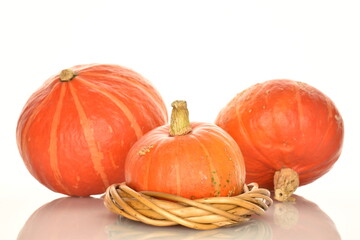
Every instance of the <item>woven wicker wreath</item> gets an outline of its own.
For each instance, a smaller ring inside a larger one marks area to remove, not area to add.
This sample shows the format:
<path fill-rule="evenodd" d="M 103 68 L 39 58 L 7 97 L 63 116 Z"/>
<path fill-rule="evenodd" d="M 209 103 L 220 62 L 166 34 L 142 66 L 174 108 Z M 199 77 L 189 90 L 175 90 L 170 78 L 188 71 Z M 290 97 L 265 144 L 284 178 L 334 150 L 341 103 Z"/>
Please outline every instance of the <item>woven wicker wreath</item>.
<path fill-rule="evenodd" d="M 137 192 L 129 187 L 124 183 L 112 185 L 107 189 L 104 200 L 105 206 L 111 211 L 132 220 L 137 221 L 156 226 L 170 226 L 179 224 L 190 228 L 203 230 L 219 228 L 219 227 L 232 225 L 248 221 L 253 214 L 262 215 L 272 203 L 269 191 L 258 187 L 257 183 L 252 183 L 244 186 L 244 192 L 240 195 L 229 197 L 218 197 L 204 198 L 192 200 L 175 195 L 158 192 L 145 191 Z"/>

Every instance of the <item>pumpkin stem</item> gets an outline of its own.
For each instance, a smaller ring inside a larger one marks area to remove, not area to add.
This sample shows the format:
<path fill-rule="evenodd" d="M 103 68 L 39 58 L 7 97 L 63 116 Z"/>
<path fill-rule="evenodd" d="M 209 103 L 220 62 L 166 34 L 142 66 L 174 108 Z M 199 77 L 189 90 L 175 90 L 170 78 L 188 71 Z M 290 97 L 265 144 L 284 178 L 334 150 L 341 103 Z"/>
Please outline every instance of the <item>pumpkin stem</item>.
<path fill-rule="evenodd" d="M 59 76 L 61 82 L 67 82 L 73 79 L 76 75 L 74 71 L 70 69 L 65 69 L 63 70 L 62 70 Z"/>
<path fill-rule="evenodd" d="M 173 107 L 171 115 L 170 126 L 169 132 L 170 136 L 179 136 L 188 134 L 192 130 L 189 119 L 189 112 L 187 108 L 187 104 L 186 101 L 182 101 L 178 100 L 173 102 L 171 105 Z"/>
<path fill-rule="evenodd" d="M 274 198 L 279 201 L 295 201 L 295 198 L 291 197 L 291 196 L 295 190 L 296 190 L 299 185 L 299 177 L 297 172 L 290 168 L 283 168 L 279 171 L 276 171 L 274 177 L 274 186 L 275 194 Z"/>

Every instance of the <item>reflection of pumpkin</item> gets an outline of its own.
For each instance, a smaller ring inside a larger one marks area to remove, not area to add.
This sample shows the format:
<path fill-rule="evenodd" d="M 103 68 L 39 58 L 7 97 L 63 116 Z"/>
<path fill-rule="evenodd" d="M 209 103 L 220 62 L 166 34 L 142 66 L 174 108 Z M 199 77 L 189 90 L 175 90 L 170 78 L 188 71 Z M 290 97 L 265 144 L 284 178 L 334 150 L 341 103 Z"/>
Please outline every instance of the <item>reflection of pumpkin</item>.
<path fill-rule="evenodd" d="M 293 240 L 316 239 L 337 240 L 341 239 L 335 225 L 328 215 L 321 210 L 316 204 L 296 195 L 292 195 L 296 198 L 296 202 L 274 202 L 274 205 L 262 216 L 259 218 L 267 222 L 271 225 L 273 234 L 273 239 L 280 240 L 290 239 Z"/>
<path fill-rule="evenodd" d="M 18 240 L 29 240 L 27 239 L 41 240 L 45 239 L 60 240 L 69 239 L 83 240 L 95 239 L 93 240 L 109 239 L 105 229 L 117 221 L 117 216 L 111 213 L 104 207 L 102 199 L 92 198 L 81 198 L 65 197 L 53 201 L 44 205 L 34 212 L 27 221 L 18 236 Z"/>
<path fill-rule="evenodd" d="M 273 239 L 271 229 L 268 223 L 259 219 L 253 219 L 246 223 L 244 223 L 238 226 L 227 227 L 211 230 L 201 231 L 180 226 L 162 227 L 157 227 L 143 224 L 143 223 L 133 221 L 120 217 L 120 221 L 116 224 L 107 227 L 106 230 L 109 240 L 131 239 L 134 240 L 138 239 L 157 240 L 180 239 L 212 240 L 223 239 L 260 240 L 269 240 Z"/>

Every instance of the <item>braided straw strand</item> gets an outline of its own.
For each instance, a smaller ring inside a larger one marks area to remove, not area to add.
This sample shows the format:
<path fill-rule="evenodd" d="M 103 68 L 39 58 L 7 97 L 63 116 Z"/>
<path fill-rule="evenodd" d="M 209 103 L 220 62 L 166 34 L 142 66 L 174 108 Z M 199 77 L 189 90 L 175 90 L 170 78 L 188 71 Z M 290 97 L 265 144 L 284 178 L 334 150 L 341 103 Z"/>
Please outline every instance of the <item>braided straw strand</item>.
<path fill-rule="evenodd" d="M 189 228 L 205 230 L 218 228 L 224 226 L 228 226 L 248 221 L 253 214 L 260 215 L 264 214 L 272 203 L 269 191 L 258 187 L 257 183 L 252 183 L 244 186 L 244 192 L 240 195 L 229 197 L 214 197 L 197 199 L 193 200 L 170 194 L 158 192 L 147 191 L 137 192 L 129 187 L 124 183 L 110 185 L 105 193 L 104 202 L 105 206 L 111 211 L 126 218 L 136 221 L 140 221 L 147 224 L 157 226 L 170 226 L 179 224 Z"/>

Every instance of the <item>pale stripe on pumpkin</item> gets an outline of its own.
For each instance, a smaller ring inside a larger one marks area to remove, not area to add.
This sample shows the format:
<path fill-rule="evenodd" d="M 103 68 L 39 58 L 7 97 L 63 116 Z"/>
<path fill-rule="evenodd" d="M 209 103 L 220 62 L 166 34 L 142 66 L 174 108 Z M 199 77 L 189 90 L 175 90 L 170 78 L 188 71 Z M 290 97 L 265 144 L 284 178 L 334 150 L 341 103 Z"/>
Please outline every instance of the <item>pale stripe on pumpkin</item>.
<path fill-rule="evenodd" d="M 267 156 L 259 149 L 255 146 L 254 141 L 248 133 L 245 127 L 241 127 L 245 125 L 244 124 L 241 117 L 240 112 L 240 107 L 236 106 L 235 105 L 235 110 L 237 122 L 238 130 L 242 133 L 240 134 L 243 139 L 246 139 L 246 141 L 248 144 L 252 149 L 252 150 L 265 159 L 267 159 Z M 257 161 L 264 165 L 266 165 L 269 169 L 273 169 L 274 167 L 270 165 L 267 161 L 260 161 L 256 158 L 255 158 L 251 161 Z M 247 175 L 250 175 L 254 173 L 247 172 Z"/>
<path fill-rule="evenodd" d="M 145 167 L 146 171 L 144 173 L 143 171 L 144 178 L 142 178 L 143 180 L 143 187 L 147 189 L 151 189 L 150 186 L 149 182 L 150 178 L 149 176 L 151 172 L 152 171 L 151 166 L 159 164 L 155 161 L 159 159 L 161 159 L 157 157 L 159 153 L 161 154 L 158 149 L 163 149 L 162 144 L 165 144 L 167 140 L 166 138 L 162 138 L 161 134 L 160 136 L 159 134 L 160 138 L 158 141 L 158 137 L 154 137 L 144 142 L 143 143 L 144 146 L 148 146 L 152 144 L 152 142 L 156 142 L 156 145 L 152 151 L 152 154 L 146 154 L 147 161 L 145 161 L 146 166 Z M 135 154 L 138 154 L 141 149 L 138 149 Z M 134 163 L 131 159 L 132 164 L 134 164 Z M 155 162 L 154 164 L 153 162 L 153 158 Z M 134 157 L 130 158 L 133 159 L 133 158 Z"/>
<path fill-rule="evenodd" d="M 177 193 L 175 194 L 180 195 L 181 195 L 181 182 L 180 173 L 180 169 L 179 167 L 175 167 L 176 175 L 176 185 Z M 180 161 L 179 163 L 179 159 L 178 156 L 182 153 L 179 153 L 180 145 L 179 147 L 180 143 L 179 145 L 180 139 L 178 142 L 177 140 L 177 145 L 176 147 L 177 153 L 175 157 L 175 166 L 181 166 Z"/>
<path fill-rule="evenodd" d="M 42 111 L 43 107 L 48 105 L 49 100 L 52 95 L 51 94 L 47 94 L 41 101 L 39 101 L 37 105 L 29 104 L 27 102 L 27 107 L 32 108 L 32 109 L 28 111 L 31 112 L 30 116 L 28 117 L 26 122 L 24 123 L 24 127 L 22 131 L 17 134 L 21 134 L 21 138 L 20 136 L 21 141 L 22 142 L 18 143 L 20 147 L 20 152 L 23 158 L 26 165 L 33 176 L 41 182 L 48 185 L 48 186 L 52 186 L 54 185 L 48 181 L 47 176 L 45 176 L 33 169 L 33 165 L 30 161 L 32 158 L 27 155 L 29 155 L 29 151 L 25 150 L 27 145 L 26 142 L 32 141 L 31 140 L 28 136 L 29 131 L 31 127 L 39 113 L 40 112 Z M 59 85 L 54 85 L 49 83 L 49 92 L 54 91 L 54 89 Z M 30 99 L 34 100 L 34 94 Z"/>
<path fill-rule="evenodd" d="M 301 117 L 304 116 L 304 112 L 303 108 L 302 99 L 301 95 L 300 90 L 299 88 L 295 88 L 295 95 L 294 93 L 295 101 L 297 106 L 298 118 L 297 117 L 298 127 L 299 131 L 303 133 L 300 135 L 303 135 L 304 130 L 303 132 L 304 127 L 302 123 L 303 123 Z M 276 116 L 276 113 L 274 113 L 274 116 Z"/>
<path fill-rule="evenodd" d="M 48 152 L 49 152 L 50 166 L 54 175 L 54 178 L 57 184 L 68 194 L 70 193 L 68 189 L 62 183 L 62 176 L 59 169 L 58 160 L 58 138 L 57 134 L 61 116 L 61 112 L 63 104 L 66 88 L 65 84 L 60 84 L 60 94 L 52 121 L 51 126 L 49 147 Z"/>
<path fill-rule="evenodd" d="M 221 184 L 220 181 L 217 171 L 213 163 L 213 159 L 211 156 L 211 155 L 204 144 L 199 140 L 195 134 L 189 134 L 189 136 L 195 139 L 198 143 L 204 152 L 204 153 L 208 160 L 212 178 L 212 183 L 215 190 L 214 191 L 214 196 L 216 196 L 220 194 L 221 189 L 220 184 Z"/>
<path fill-rule="evenodd" d="M 82 79 L 81 76 L 77 76 L 77 81 L 81 82 L 82 84 L 86 85 L 91 88 L 96 90 L 101 94 L 105 96 L 113 102 L 125 115 L 129 121 L 130 122 L 130 126 L 134 131 L 137 138 L 138 140 L 143 134 L 141 128 L 136 119 L 132 113 L 126 105 L 114 95 L 100 87 L 94 84 L 89 82 Z"/>
<path fill-rule="evenodd" d="M 87 117 L 83 107 L 77 95 L 76 90 L 72 84 L 71 85 L 71 81 L 68 85 L 70 90 L 70 92 L 74 100 L 75 106 L 78 112 L 80 121 L 84 135 L 86 141 L 88 145 L 92 161 L 94 166 L 94 170 L 99 174 L 105 187 L 109 187 L 109 181 L 106 174 L 105 173 L 104 167 L 101 163 L 104 157 L 102 152 L 98 149 L 98 146 L 94 136 L 93 128 L 92 127 L 91 122 Z"/>
<path fill-rule="evenodd" d="M 104 79 L 111 79 L 114 81 L 119 81 L 119 78 L 123 79 L 123 81 L 128 83 L 131 81 L 132 84 L 140 91 L 141 91 L 141 95 L 145 95 L 146 97 L 152 101 L 154 106 L 158 106 L 159 104 L 163 105 L 163 102 L 160 96 L 160 95 L 147 79 L 139 79 L 138 77 L 132 76 L 128 77 L 123 75 L 119 73 L 115 76 L 108 75 L 107 73 L 99 73 L 95 72 L 90 74 L 98 76 L 103 76 Z M 166 108 L 165 106 L 161 106 L 156 108 L 155 109 L 164 117 L 165 121 L 168 117 L 167 113 Z M 156 118 L 151 118 L 148 120 L 153 120 Z M 141 84 L 139 84 L 139 81 L 144 82 Z"/>
<path fill-rule="evenodd" d="M 311 152 L 311 156 L 317 156 L 320 148 L 326 144 L 325 140 L 329 138 L 328 134 L 333 134 L 329 131 L 332 130 L 332 123 L 334 123 L 330 121 L 333 116 L 334 112 L 333 114 L 334 109 L 331 104 L 333 104 L 330 99 L 326 97 L 324 99 L 326 103 L 327 117 L 328 123 L 326 123 L 326 130 L 322 131 L 321 134 L 321 139 L 319 138 L 320 139 L 317 144 L 314 148 L 312 154 Z M 341 154 L 336 154 L 331 157 L 330 158 L 329 156 L 327 161 L 323 161 L 319 163 L 318 162 L 313 166 L 305 171 L 301 169 L 297 169 L 297 171 L 300 176 L 304 174 L 306 174 L 310 172 L 314 173 L 315 172 L 321 172 L 321 174 L 328 171 L 328 170 L 332 165 L 333 161 L 336 161 L 333 159 L 337 159 L 340 155 Z M 318 121 L 318 125 L 323 124 L 325 125 L 322 121 Z M 317 125 L 317 129 L 321 128 Z M 320 134 L 317 131 L 316 134 Z"/>

